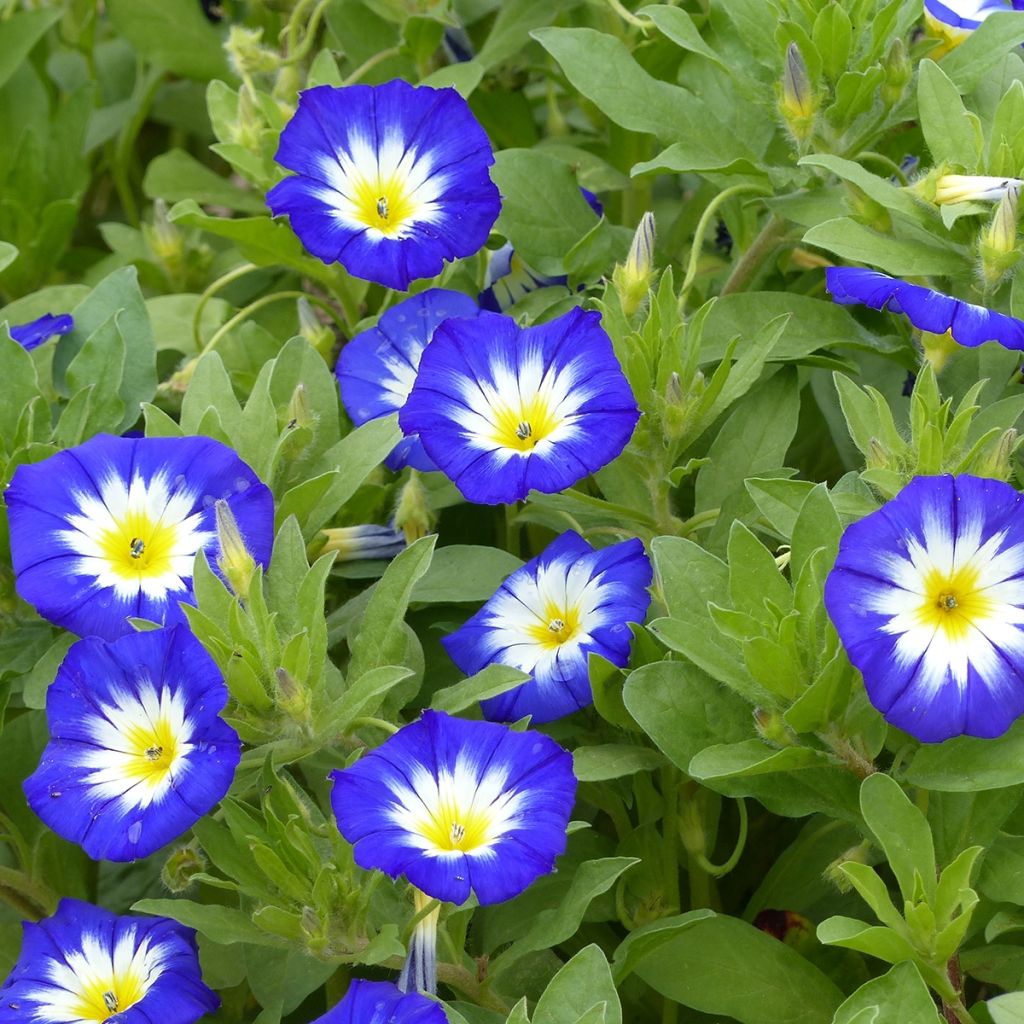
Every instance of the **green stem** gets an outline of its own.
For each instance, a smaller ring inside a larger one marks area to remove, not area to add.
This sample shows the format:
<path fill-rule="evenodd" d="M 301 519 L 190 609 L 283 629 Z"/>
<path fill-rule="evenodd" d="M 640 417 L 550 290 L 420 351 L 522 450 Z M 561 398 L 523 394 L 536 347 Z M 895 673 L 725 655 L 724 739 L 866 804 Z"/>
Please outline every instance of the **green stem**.
<path fill-rule="evenodd" d="M 245 263 L 234 268 L 212 282 L 201 294 L 194 313 L 192 325 L 193 335 L 197 349 L 201 349 L 203 344 L 201 332 L 201 317 L 206 305 L 215 294 L 228 284 L 251 272 L 251 271 L 261 269 L 252 263 Z"/>
<path fill-rule="evenodd" d="M 397 726 L 384 720 L 370 716 L 361 716 L 354 719 L 350 722 L 346 731 L 349 732 L 361 727 L 368 726 L 375 727 L 392 735 L 396 734 L 400 730 Z"/>
<path fill-rule="evenodd" d="M 744 798 L 739 797 L 737 803 L 739 818 L 739 830 L 736 844 L 730 857 L 721 865 L 714 865 L 702 854 L 697 854 L 697 859 L 704 871 L 714 877 L 721 877 L 731 872 L 739 862 L 745 847 L 748 831 L 748 817 Z"/>
<path fill-rule="evenodd" d="M 677 816 L 679 775 L 677 769 L 671 766 L 661 769 L 661 783 L 663 806 L 662 835 L 665 870 L 664 887 L 664 901 L 669 913 L 678 913 L 680 905 L 678 850 L 679 844 Z"/>
<path fill-rule="evenodd" d="M 503 505 L 504 515 L 504 531 L 505 549 L 511 554 L 518 558 L 521 554 L 521 528 L 516 521 L 518 510 L 518 503 Z"/>
<path fill-rule="evenodd" d="M 256 300 L 240 310 L 220 327 L 203 346 L 199 354 L 201 356 L 215 348 L 222 338 L 236 326 L 262 307 L 283 299 L 297 298 L 304 298 L 324 309 L 342 329 L 345 329 L 345 324 L 330 304 L 315 295 L 293 290 L 273 293 Z"/>
<path fill-rule="evenodd" d="M 359 66 L 344 80 L 343 85 L 346 86 L 357 83 L 362 77 L 366 73 L 377 65 L 390 58 L 400 53 L 400 47 L 393 46 L 380 51 L 366 60 Z"/>
<path fill-rule="evenodd" d="M 611 9 L 630 25 L 636 27 L 646 34 L 653 26 L 653 22 L 649 20 L 641 18 L 634 14 L 624 7 L 620 0 L 606 0 L 606 2 Z"/>
<path fill-rule="evenodd" d="M 143 76 L 140 64 L 134 96 L 136 105 L 133 115 L 121 133 L 114 151 L 111 170 L 127 221 L 134 227 L 138 227 L 140 222 L 138 210 L 129 176 L 129 164 L 133 154 L 136 140 L 144 125 L 157 92 L 163 80 L 163 72 L 152 69 Z"/>
<path fill-rule="evenodd" d="M 742 291 L 748 286 L 762 266 L 776 251 L 787 235 L 787 220 L 773 213 L 766 222 L 761 231 L 733 269 L 721 290 L 720 294 L 725 295 Z"/>
<path fill-rule="evenodd" d="M 710 201 L 702 214 L 697 226 L 689 256 L 686 273 L 681 288 L 678 303 L 680 311 L 685 308 L 686 300 L 697 274 L 700 256 L 702 252 L 705 238 L 712 219 L 720 207 L 735 195 L 751 192 L 766 193 L 764 186 L 753 184 L 740 184 L 723 190 Z"/>
<path fill-rule="evenodd" d="M 714 524 L 718 519 L 721 512 L 721 508 L 713 508 L 697 513 L 682 523 L 680 527 L 680 534 L 684 536 L 706 526 Z"/>
<path fill-rule="evenodd" d="M 282 63 L 288 65 L 299 62 L 305 58 L 312 48 L 322 16 L 327 7 L 332 0 L 321 0 L 310 17 L 305 36 L 300 46 L 294 48 L 295 38 L 289 37 L 289 55 Z"/>

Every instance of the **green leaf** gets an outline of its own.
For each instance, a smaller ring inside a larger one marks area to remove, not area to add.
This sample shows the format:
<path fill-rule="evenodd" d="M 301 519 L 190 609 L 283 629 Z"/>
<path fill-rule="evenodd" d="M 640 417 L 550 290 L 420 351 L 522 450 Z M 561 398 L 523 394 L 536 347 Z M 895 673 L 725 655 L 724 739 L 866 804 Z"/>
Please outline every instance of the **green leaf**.
<path fill-rule="evenodd" d="M 134 903 L 131 909 L 139 913 L 168 917 L 196 930 L 214 942 L 221 944 L 248 943 L 278 947 L 280 943 L 254 925 L 248 915 L 226 906 L 201 904 L 183 899 L 144 899 Z"/>
<path fill-rule="evenodd" d="M 812 40 L 820 56 L 824 72 L 830 79 L 835 80 L 846 70 L 852 42 L 853 29 L 849 15 L 836 0 L 832 0 L 828 5 L 820 9 L 813 25 Z"/>
<path fill-rule="evenodd" d="M 762 514 L 768 522 L 785 540 L 792 539 L 798 514 L 808 494 L 816 486 L 809 481 L 752 478 L 745 481 L 746 489 Z"/>
<path fill-rule="evenodd" d="M 572 170 L 560 159 L 536 150 L 510 149 L 498 153 L 490 175 L 502 194 L 502 211 L 495 228 L 511 241 L 519 257 L 540 274 L 557 275 L 565 272 L 564 257 L 595 225 L 594 214 L 582 195 Z"/>
<path fill-rule="evenodd" d="M 693 923 L 638 959 L 634 972 L 661 995 L 708 1014 L 729 1017 L 746 1024 L 817 1024 L 832 1017 L 842 999 L 841 992 L 822 972 L 790 947 L 744 922 L 731 917 L 713 916 Z"/>
<path fill-rule="evenodd" d="M 533 1024 L 574 1024 L 585 1019 L 592 1020 L 587 1014 L 600 1007 L 604 1007 L 599 1019 L 611 1024 L 622 1024 L 622 1015 L 620 1002 L 608 963 L 599 946 L 591 944 L 578 952 L 560 969 L 538 1000 L 533 1017 Z"/>
<path fill-rule="evenodd" d="M 478 702 L 504 693 L 530 679 L 530 675 L 510 666 L 494 663 L 486 667 L 474 675 L 458 683 L 435 692 L 431 701 L 431 707 L 455 715 Z M 446 550 L 442 548 L 438 554 Z"/>
<path fill-rule="evenodd" d="M 925 59 L 920 62 L 918 80 L 918 105 L 922 130 L 935 164 L 946 162 L 962 167 L 969 172 L 975 170 L 980 154 L 980 133 L 975 130 L 976 120 L 966 111 L 958 88 L 935 62 Z"/>
<path fill-rule="evenodd" d="M 692 927 L 699 922 L 717 916 L 711 909 L 701 908 L 679 915 L 669 916 L 641 926 L 629 933 L 615 951 L 613 969 L 616 981 L 620 986 L 639 962 L 656 949 L 669 942 L 680 932 Z"/>
<path fill-rule="evenodd" d="M 92 395 L 90 424 L 98 430 L 114 431 L 124 418 L 124 406 L 117 393 L 124 374 L 126 350 L 125 340 L 117 324 L 118 314 L 113 314 L 89 336 L 67 368 L 66 379 L 72 393 L 94 384 Z"/>
<path fill-rule="evenodd" d="M 0 378 L 4 383 L 4 397 L 0 404 L 0 443 L 8 450 L 15 436 L 22 412 L 39 393 L 38 375 L 32 357 L 19 343 L 11 339 L 7 328 L 0 327 Z"/>
<path fill-rule="evenodd" d="M 822 753 L 806 747 L 794 746 L 776 749 L 757 739 L 749 739 L 738 743 L 709 746 L 692 759 L 687 770 L 689 775 L 701 781 L 794 771 L 801 769 L 828 766 L 828 761 Z"/>
<path fill-rule="evenodd" d="M 1024 42 L 1024 16 L 1019 12 L 996 12 L 986 18 L 978 29 L 972 30 L 964 41 L 942 59 L 942 69 L 960 91 L 965 94 L 974 90 L 980 81 L 1002 62 L 1007 54 L 1012 52 Z"/>
<path fill-rule="evenodd" d="M 730 532 L 728 550 L 730 597 L 735 608 L 766 621 L 774 621 L 774 616 L 767 610 L 765 602 L 770 600 L 783 614 L 791 611 L 793 600 L 792 589 L 780 570 L 772 554 L 744 524 L 735 521 Z"/>
<path fill-rule="evenodd" d="M 915 959 L 918 953 L 908 940 L 887 927 L 868 925 L 861 921 L 843 916 L 834 916 L 818 925 L 817 935 L 820 942 L 827 945 L 836 945 L 866 953 L 892 963 Z"/>
<path fill-rule="evenodd" d="M 991 739 L 979 739 L 971 737 L 959 737 L 948 740 L 940 745 L 924 744 L 914 754 L 906 770 L 906 781 L 913 785 L 946 792 L 973 792 L 1019 785 L 1024 779 L 1024 720 L 1018 720 L 1004 735 Z"/>
<path fill-rule="evenodd" d="M 903 240 L 879 232 L 850 217 L 840 217 L 817 225 L 806 232 L 803 237 L 804 244 L 816 246 L 851 261 L 871 264 L 892 275 L 904 277 L 929 276 L 957 276 L 963 272 L 965 254 L 957 247 L 949 244 L 942 246 L 921 240 Z"/>
<path fill-rule="evenodd" d="M 829 171 L 844 181 L 854 185 L 875 201 L 886 208 L 904 215 L 915 221 L 924 223 L 923 207 L 915 201 L 908 192 L 894 184 L 888 179 L 875 175 L 856 162 L 831 154 L 811 154 L 798 160 L 801 166 L 809 166 L 820 167 Z"/>
<path fill-rule="evenodd" d="M 573 752 L 573 770 L 578 780 L 584 782 L 595 782 L 624 777 L 638 773 L 655 770 L 665 765 L 665 761 L 661 754 L 648 748 L 621 744 L 604 744 L 602 745 L 577 747 Z"/>
<path fill-rule="evenodd" d="M 811 555 L 821 547 L 827 551 L 824 568 L 830 569 L 837 555 L 842 526 L 826 486 L 818 483 L 807 495 L 801 507 L 792 531 L 791 577 L 798 580 Z"/>
<path fill-rule="evenodd" d="M 731 70 L 722 59 L 706 42 L 695 25 L 691 16 L 682 9 L 661 4 L 642 7 L 636 12 L 639 17 L 649 18 L 667 38 L 685 50 L 698 54 L 708 59 L 727 72 Z"/>
<path fill-rule="evenodd" d="M 1024 992 L 1012 992 L 991 999 L 985 1003 L 994 1024 L 1024 1024 Z"/>
<path fill-rule="evenodd" d="M 443 546 L 436 550 L 429 569 L 415 586 L 411 598 L 411 603 L 465 603 L 486 601 L 498 588 L 507 576 L 523 565 L 522 560 L 501 549 L 479 545 L 456 545 Z"/>
<path fill-rule="evenodd" d="M 181 149 L 173 149 L 159 155 L 148 164 L 142 185 L 144 193 L 151 198 L 161 198 L 171 202 L 188 199 L 201 203 L 215 204 L 243 212 L 258 214 L 266 213 L 266 202 L 262 195 L 241 188 L 215 172 Z"/>
<path fill-rule="evenodd" d="M 7 242 L 0 241 L 0 273 L 9 266 L 17 259 L 19 252 L 17 247 Z"/>
<path fill-rule="evenodd" d="M 832 1024 L 872 1024 L 932 1024 L 940 1024 L 941 1020 L 927 985 L 913 963 L 899 963 L 883 976 L 870 980 L 845 1000 L 836 1012 Z"/>
<path fill-rule="evenodd" d="M 106 10 L 115 30 L 132 44 L 139 53 L 161 67 L 176 74 L 202 81 L 233 77 L 222 43 L 222 37 L 216 27 L 204 17 L 201 6 L 188 0 L 160 0 L 160 4 L 140 4 L 135 0 L 108 0 Z"/>
<path fill-rule="evenodd" d="M 347 687 L 340 700 L 330 710 L 327 722 L 322 725 L 323 735 L 345 730 L 354 719 L 363 715 L 373 715 L 383 703 L 387 695 L 393 688 L 413 675 L 413 670 L 404 666 L 384 665 L 365 672 L 351 685 Z"/>
<path fill-rule="evenodd" d="M 364 674 L 380 666 L 401 664 L 407 641 L 404 620 L 414 585 L 426 572 L 430 564 L 437 538 L 431 535 L 419 539 L 393 560 L 374 589 L 360 623 L 358 632 L 350 642 L 351 657 L 348 672 L 352 685 Z"/>
<path fill-rule="evenodd" d="M 1 88 L 22 65 L 35 45 L 43 36 L 60 18 L 62 13 L 59 8 L 45 8 L 36 10 L 25 10 L 14 14 L 4 20 L 0 38 L 0 86 Z"/>
<path fill-rule="evenodd" d="M 580 0 L 505 0 L 498 7 L 498 12 L 487 38 L 476 59 L 484 70 L 490 70 L 507 60 L 529 43 L 532 31 L 552 22 L 558 14 L 577 5 Z"/>
<path fill-rule="evenodd" d="M 861 786 L 861 807 L 864 819 L 886 856 L 905 900 L 914 900 L 920 883 L 929 899 L 934 893 L 936 882 L 936 865 L 931 831 L 923 814 L 909 799 L 899 784 L 889 776 L 882 773 L 875 773 L 864 780 Z"/>

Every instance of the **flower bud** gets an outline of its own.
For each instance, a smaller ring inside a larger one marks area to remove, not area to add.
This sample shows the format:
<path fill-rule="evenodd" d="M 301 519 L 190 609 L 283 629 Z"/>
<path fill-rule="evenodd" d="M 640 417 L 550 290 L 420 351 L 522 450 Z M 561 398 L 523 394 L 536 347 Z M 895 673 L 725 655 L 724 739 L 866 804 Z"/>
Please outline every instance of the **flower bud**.
<path fill-rule="evenodd" d="M 1012 186 L 1019 186 L 1023 183 L 1021 179 L 991 176 L 941 174 L 934 180 L 934 203 L 941 205 L 972 201 L 977 202 L 1000 202 Z"/>
<path fill-rule="evenodd" d="M 162 266 L 171 282 L 179 280 L 184 268 L 185 240 L 181 229 L 168 220 L 168 205 L 162 198 L 154 200 L 152 224 L 144 224 L 142 228 L 143 235 L 156 260 Z"/>
<path fill-rule="evenodd" d="M 276 71 L 282 63 L 282 59 L 278 53 L 262 45 L 263 28 L 251 29 L 235 23 L 231 27 L 225 48 L 235 69 L 242 78 L 257 73 L 270 73 Z"/>
<path fill-rule="evenodd" d="M 982 232 L 979 238 L 979 252 L 981 273 L 984 284 L 994 289 L 1020 259 L 1020 254 L 1017 248 L 1017 224 L 1020 183 L 1015 181 L 1008 186 L 999 203 L 991 222 Z"/>
<path fill-rule="evenodd" d="M 297 303 L 299 326 L 299 332 L 326 360 L 330 361 L 335 345 L 335 334 L 331 327 L 320 321 L 311 303 L 306 298 L 300 298 Z"/>
<path fill-rule="evenodd" d="M 242 600 L 247 600 L 256 565 L 255 561 L 246 547 L 231 509 L 226 500 L 218 499 L 215 503 L 215 518 L 218 537 L 219 549 L 217 564 L 235 594 Z"/>
<path fill-rule="evenodd" d="M 390 559 L 395 557 L 406 548 L 406 539 L 403 533 L 389 526 L 368 524 L 363 525 L 325 529 L 321 531 L 325 541 L 318 554 L 337 552 L 337 562 L 354 561 L 364 559 Z"/>
<path fill-rule="evenodd" d="M 394 513 L 393 526 L 403 534 L 406 543 L 410 544 L 431 532 L 434 527 L 436 517 L 431 507 L 428 493 L 419 474 L 414 469 L 403 486 Z"/>
<path fill-rule="evenodd" d="M 304 384 L 298 383 L 295 388 L 289 401 L 287 413 L 287 429 L 310 427 L 315 424 L 316 418 L 311 409 L 309 403 L 308 394 Z"/>
<path fill-rule="evenodd" d="M 1020 438 L 1017 429 L 1009 428 L 1000 435 L 975 466 L 969 471 L 978 476 L 1008 481 L 1012 473 L 1012 457 L 1018 446 Z"/>
<path fill-rule="evenodd" d="M 654 273 L 654 252 L 656 237 L 656 226 L 653 214 L 648 211 L 643 216 L 635 232 L 625 263 L 616 266 L 613 272 L 613 281 L 624 313 L 629 316 L 636 312 L 648 294 Z"/>
<path fill-rule="evenodd" d="M 231 141 L 252 153 L 261 154 L 261 135 L 268 126 L 265 118 L 249 88 L 243 85 L 238 94 L 237 118 L 231 129 Z"/>
<path fill-rule="evenodd" d="M 906 87 L 912 76 L 912 67 L 902 40 L 898 36 L 893 41 L 883 61 L 883 67 L 885 74 L 885 78 L 881 88 L 881 97 L 884 103 L 890 107 L 895 106 L 902 97 Z"/>
<path fill-rule="evenodd" d="M 930 332 L 921 331 L 921 339 L 924 357 L 931 365 L 936 375 L 944 368 L 952 354 L 958 350 L 959 346 L 953 338 L 950 331 L 943 334 L 934 334 Z"/>
<path fill-rule="evenodd" d="M 775 709 L 758 707 L 754 711 L 755 726 L 759 735 L 767 742 L 778 747 L 792 746 L 796 741 L 796 737 L 793 731 L 786 722 L 781 712 Z"/>
<path fill-rule="evenodd" d="M 799 143 L 806 141 L 812 133 L 817 109 L 817 101 L 813 91 L 805 61 L 796 43 L 791 41 L 787 49 L 778 108 L 793 138 Z"/>
<path fill-rule="evenodd" d="M 826 867 L 823 873 L 824 880 L 832 883 L 840 892 L 845 894 L 853 888 L 849 878 L 842 869 L 843 864 L 850 862 L 866 864 L 869 845 L 866 841 L 848 849 Z"/>
<path fill-rule="evenodd" d="M 302 722 L 308 714 L 309 706 L 309 696 L 307 692 L 284 667 L 278 667 L 275 671 L 275 677 L 277 685 L 277 703 L 285 713 L 297 721 Z"/>
<path fill-rule="evenodd" d="M 168 857 L 161 871 L 161 881 L 166 888 L 173 893 L 178 894 L 185 892 L 192 886 L 194 876 L 204 871 L 206 867 L 205 859 L 199 850 L 190 844 L 178 848 Z"/>

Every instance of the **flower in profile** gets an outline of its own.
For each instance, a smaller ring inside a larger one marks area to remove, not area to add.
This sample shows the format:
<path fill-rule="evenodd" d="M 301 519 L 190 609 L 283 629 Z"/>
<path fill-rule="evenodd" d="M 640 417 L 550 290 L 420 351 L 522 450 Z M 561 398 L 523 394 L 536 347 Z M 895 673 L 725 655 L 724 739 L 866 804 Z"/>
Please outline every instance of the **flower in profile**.
<path fill-rule="evenodd" d="M 357 979 L 352 981 L 343 999 L 324 1015 L 316 1019 L 312 1024 L 446 1024 L 447 1018 L 442 1006 L 417 992 L 404 992 L 390 982 L 376 982 Z"/>
<path fill-rule="evenodd" d="M 13 340 L 17 342 L 24 348 L 30 351 L 40 346 L 52 337 L 68 334 L 74 327 L 73 318 L 68 314 L 46 314 L 26 324 L 8 326 L 9 332 Z"/>
<path fill-rule="evenodd" d="M 0 988 L 0 1024 L 39 1022 L 43 1024 L 146 1024 L 152 1020 L 165 1024 L 191 1024 L 220 1006 L 219 998 L 202 980 L 194 931 L 166 917 L 120 916 L 85 902 L 65 897 L 54 915 L 36 923 L 24 922 L 22 951 L 10 975 Z"/>
<path fill-rule="evenodd" d="M 470 501 L 483 504 L 509 503 L 523 499 L 532 488 L 545 493 L 559 492 L 615 459 L 627 445 L 639 417 L 638 407 L 597 313 L 576 308 L 547 323 L 521 330 L 510 317 L 483 312 L 474 320 L 450 320 L 440 326 L 424 352 L 413 388 L 398 420 L 404 433 L 417 434 L 427 454 Z"/>
<path fill-rule="evenodd" d="M 29 805 L 55 833 L 79 845 L 95 860 L 129 861 L 148 856 L 186 831 L 224 796 L 232 782 L 241 752 L 239 737 L 219 716 L 229 695 L 218 667 L 199 642 L 184 626 L 128 634 L 111 643 L 92 637 L 77 641 L 68 652 L 47 692 L 46 708 L 50 739 L 35 772 L 23 783 Z"/>
<path fill-rule="evenodd" d="M 369 559 L 392 559 L 405 550 L 407 543 L 405 534 L 391 526 L 372 524 L 361 524 L 355 526 L 328 528 L 321 531 L 324 536 L 325 542 L 318 554 L 337 552 L 336 563 Z"/>
<path fill-rule="evenodd" d="M 1015 187 L 1019 188 L 1024 182 L 1016 178 L 943 174 L 934 181 L 934 203 L 944 205 L 965 202 L 998 202 L 1005 197 L 1009 190 Z"/>
<path fill-rule="evenodd" d="M 422 354 L 440 324 L 450 317 L 473 318 L 480 312 L 476 302 L 466 294 L 444 289 L 430 289 L 405 300 L 384 312 L 375 326 L 356 335 L 342 349 L 335 371 L 345 409 L 355 425 L 398 412 L 405 403 L 413 386 Z M 414 434 L 400 441 L 385 460 L 389 469 L 396 470 L 408 465 L 424 471 L 437 469 Z"/>
<path fill-rule="evenodd" d="M 511 242 L 507 242 L 498 249 L 490 252 L 484 290 L 478 295 L 481 308 L 495 312 L 505 312 L 528 294 L 540 288 L 549 287 L 568 286 L 567 275 L 551 276 L 543 275 L 529 267 L 515 251 Z M 580 193 L 598 218 L 603 217 L 603 205 L 594 193 L 581 187 Z"/>
<path fill-rule="evenodd" d="M 326 263 L 341 262 L 350 274 L 403 291 L 413 279 L 437 276 L 447 260 L 473 255 L 483 246 L 500 210 L 500 196 L 488 173 L 494 157 L 489 141 L 464 100 L 453 88 L 436 89 L 395 80 L 379 86 L 317 87 L 301 92 L 297 111 L 283 131 L 276 157 L 279 164 L 296 173 L 272 187 L 266 199 L 274 215 L 288 214 L 293 229 L 310 252 Z"/>
<path fill-rule="evenodd" d="M 925 742 L 938 742 L 960 734 L 989 738 L 1001 735 L 1024 710 L 1024 500 L 1012 487 L 1000 481 L 964 475 L 916 478 L 880 509 L 846 528 L 836 562 L 825 584 L 825 604 L 850 659 L 862 673 L 869 699 L 889 722 Z"/>
<path fill-rule="evenodd" d="M 230 448 L 208 437 L 126 438 L 100 434 L 78 446 L 17 469 L 6 492 L 12 560 L 19 594 L 47 619 L 80 635 L 95 635 L 112 640 L 132 630 L 127 617 L 141 617 L 165 624 L 185 621 L 178 602 L 191 600 L 193 560 L 201 548 L 213 567 L 220 557 L 214 509 L 217 499 L 225 499 L 247 548 L 258 564 L 267 564 L 272 546 L 274 513 L 272 493 Z"/>
<path fill-rule="evenodd" d="M 627 665 L 632 641 L 631 622 L 643 623 L 649 604 L 652 567 L 640 540 L 633 539 L 596 551 L 575 532 L 563 533 L 543 553 L 512 573 L 479 612 L 441 642 L 462 671 L 472 675 L 492 663 L 506 664 L 533 675 L 531 681 L 481 703 L 487 719 L 513 722 L 529 714 L 537 724 L 550 721 L 592 704 L 588 667 L 588 653 L 595 652 L 622 669 Z"/>
<path fill-rule="evenodd" d="M 902 313 L 920 330 L 939 335 L 949 332 L 955 341 L 967 347 L 974 347 L 992 340 L 1009 349 L 1024 350 L 1024 321 L 953 297 L 923 286 L 911 284 L 873 270 L 848 267 L 830 267 L 826 269 L 827 288 L 834 301 L 843 304 L 862 304 L 874 309 Z"/>
<path fill-rule="evenodd" d="M 403 875 L 429 897 L 461 904 L 474 892 L 481 905 L 501 902 L 521 893 L 539 876 L 551 872 L 566 843 L 566 828 L 577 788 L 570 754 L 548 737 L 533 731 L 516 732 L 501 724 L 461 720 L 430 710 L 348 768 L 333 772 L 332 806 L 342 835 L 354 845 L 354 858 L 361 867 L 379 869 L 393 877 Z"/>

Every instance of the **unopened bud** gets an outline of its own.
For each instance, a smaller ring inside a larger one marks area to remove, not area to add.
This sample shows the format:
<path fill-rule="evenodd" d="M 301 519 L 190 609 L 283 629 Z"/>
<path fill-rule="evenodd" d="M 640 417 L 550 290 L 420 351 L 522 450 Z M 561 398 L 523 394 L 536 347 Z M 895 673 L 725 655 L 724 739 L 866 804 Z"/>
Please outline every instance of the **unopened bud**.
<path fill-rule="evenodd" d="M 903 41 L 898 36 L 893 41 L 883 61 L 883 66 L 885 77 L 881 90 L 881 97 L 884 103 L 890 107 L 895 106 L 902 97 L 906 87 L 912 76 L 912 66 L 907 54 Z"/>
<path fill-rule="evenodd" d="M 396 506 L 392 525 L 400 531 L 406 542 L 410 544 L 431 532 L 434 527 L 436 518 L 430 503 L 429 495 L 418 472 L 412 470 L 408 479 L 402 488 Z"/>
<path fill-rule="evenodd" d="M 194 876 L 206 870 L 206 862 L 200 851 L 192 845 L 187 845 L 178 848 L 167 858 L 161 871 L 161 881 L 166 888 L 173 893 L 178 894 L 185 892 L 193 885 Z"/>
<path fill-rule="evenodd" d="M 849 862 L 866 864 L 869 846 L 866 841 L 847 850 L 827 866 L 823 873 L 824 879 L 834 885 L 840 892 L 845 894 L 853 888 L 849 878 L 842 869 L 843 865 Z"/>
<path fill-rule="evenodd" d="M 277 685 L 277 696 L 279 706 L 290 716 L 294 719 L 300 721 L 306 717 L 309 707 L 309 696 L 305 690 L 285 668 L 279 666 L 275 671 L 275 677 Z"/>
<path fill-rule="evenodd" d="M 628 317 L 637 311 L 648 293 L 654 274 L 654 251 L 656 239 L 656 226 L 653 214 L 648 211 L 643 216 L 635 232 L 625 263 L 616 266 L 613 272 L 613 283 L 618 294 L 623 311 Z"/>
<path fill-rule="evenodd" d="M 677 372 L 673 372 L 669 378 L 665 391 L 663 418 L 663 427 L 665 435 L 671 441 L 678 440 L 685 432 L 690 414 L 690 404 L 682 386 L 681 380 Z"/>
<path fill-rule="evenodd" d="M 1004 177 L 948 174 L 941 174 L 934 180 L 934 203 L 944 205 L 965 202 L 1000 202 L 1011 187 L 1024 185 L 1021 179 Z"/>
<path fill-rule="evenodd" d="M 282 63 L 282 59 L 278 53 L 262 45 L 263 28 L 250 29 L 236 23 L 231 27 L 225 48 L 235 69 L 242 78 L 255 73 L 270 73 L 276 71 Z"/>
<path fill-rule="evenodd" d="M 982 232 L 979 238 L 979 253 L 982 278 L 988 287 L 995 288 L 1021 257 L 1017 247 L 1017 226 L 1020 183 L 1015 181 L 1006 190 L 999 203 L 991 222 Z"/>
<path fill-rule="evenodd" d="M 325 541 L 318 554 L 337 552 L 337 562 L 353 561 L 367 559 L 392 559 L 406 548 L 406 539 L 403 533 L 389 526 L 368 524 L 364 525 L 324 529 L 320 532 Z"/>
<path fill-rule="evenodd" d="M 238 94 L 238 104 L 237 117 L 231 129 L 232 141 L 250 152 L 259 153 L 262 133 L 268 126 L 263 114 L 247 86 L 243 85 Z"/>
<path fill-rule="evenodd" d="M 215 517 L 219 549 L 217 559 L 217 564 L 234 593 L 242 600 L 247 600 L 256 566 L 255 560 L 246 547 L 231 509 L 226 500 L 218 499 L 215 503 Z"/>
<path fill-rule="evenodd" d="M 706 856 L 706 838 L 703 821 L 703 816 L 698 792 L 695 786 L 688 785 L 683 787 L 683 798 L 680 802 L 678 816 L 678 827 L 681 839 L 688 854 L 692 857 Z"/>
<path fill-rule="evenodd" d="M 865 452 L 866 468 L 870 469 L 881 468 L 888 468 L 890 463 L 890 454 L 888 450 L 877 437 L 871 437 L 869 441 L 867 454 Z"/>
<path fill-rule="evenodd" d="M 924 356 L 936 374 L 940 373 L 959 346 L 948 331 L 943 334 L 935 334 L 930 332 L 922 331 L 920 335 Z"/>
<path fill-rule="evenodd" d="M 165 200 L 157 198 L 154 202 L 152 224 L 144 224 L 142 229 L 144 238 L 155 257 L 173 281 L 180 277 L 184 264 L 185 241 L 182 231 L 168 219 L 168 208 Z"/>
<path fill-rule="evenodd" d="M 857 186 L 847 183 L 847 190 L 850 196 L 851 204 L 856 215 L 867 224 L 881 233 L 890 233 L 892 228 L 892 220 L 889 211 L 881 204 L 869 196 Z"/>
<path fill-rule="evenodd" d="M 782 713 L 775 709 L 758 707 L 754 711 L 755 726 L 759 735 L 767 742 L 778 747 L 793 746 L 796 742 L 796 737 L 793 731 L 785 721 Z"/>
<path fill-rule="evenodd" d="M 299 332 L 326 360 L 330 360 L 335 344 L 335 334 L 331 327 L 321 321 L 317 316 L 313 306 L 306 298 L 300 298 L 297 303 L 299 326 Z"/>
<path fill-rule="evenodd" d="M 298 383 L 295 388 L 289 401 L 287 413 L 287 428 L 291 429 L 314 426 L 316 418 L 311 409 L 307 391 L 303 383 Z"/>
<path fill-rule="evenodd" d="M 1013 428 L 1009 428 L 1000 435 L 979 462 L 971 471 L 975 475 L 1007 481 L 1012 474 L 1012 465 L 1011 460 L 1020 440 L 1018 431 Z"/>
<path fill-rule="evenodd" d="M 795 140 L 799 143 L 806 141 L 812 133 L 817 109 L 817 102 L 811 84 L 806 64 L 798 46 L 795 42 L 790 42 L 787 51 L 781 86 L 781 94 L 779 102 L 779 110 Z"/>

